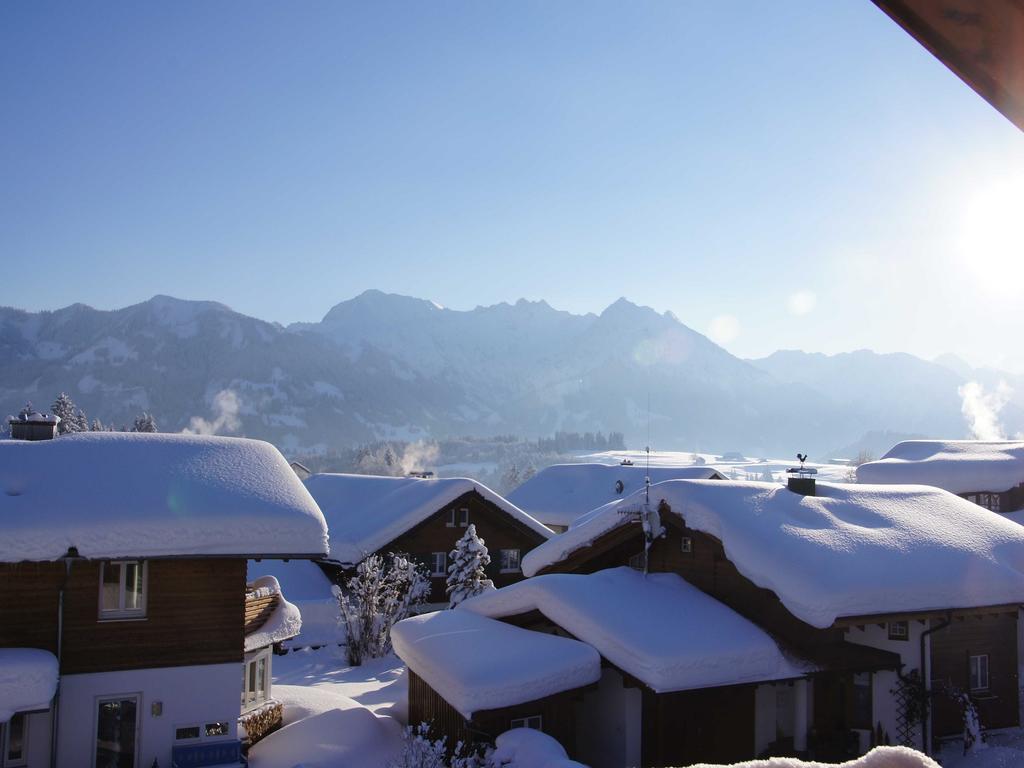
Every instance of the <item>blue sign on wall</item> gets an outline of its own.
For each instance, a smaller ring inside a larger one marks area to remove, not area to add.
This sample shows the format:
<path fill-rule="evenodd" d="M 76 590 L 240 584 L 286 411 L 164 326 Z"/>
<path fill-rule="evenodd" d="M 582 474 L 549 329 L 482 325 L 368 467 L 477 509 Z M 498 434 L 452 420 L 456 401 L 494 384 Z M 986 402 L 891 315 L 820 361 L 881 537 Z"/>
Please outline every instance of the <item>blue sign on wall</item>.
<path fill-rule="evenodd" d="M 241 744 L 240 740 L 233 740 L 172 747 L 172 768 L 200 768 L 235 763 L 245 764 L 241 755 Z"/>

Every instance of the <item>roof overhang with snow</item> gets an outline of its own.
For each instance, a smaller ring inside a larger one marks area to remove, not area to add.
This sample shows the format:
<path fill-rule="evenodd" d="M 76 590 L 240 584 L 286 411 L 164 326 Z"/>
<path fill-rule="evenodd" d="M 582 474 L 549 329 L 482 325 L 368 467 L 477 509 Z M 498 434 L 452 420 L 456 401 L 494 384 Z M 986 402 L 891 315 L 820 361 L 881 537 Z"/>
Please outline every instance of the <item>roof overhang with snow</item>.
<path fill-rule="evenodd" d="M 552 574 L 539 576 L 463 601 L 454 612 L 469 611 L 493 618 L 506 618 L 538 611 L 557 626 L 596 649 L 611 664 L 659 693 L 798 678 L 816 670 L 816 666 L 782 652 L 774 639 L 755 624 L 671 572 L 645 574 L 624 566 L 588 574 Z"/>
<path fill-rule="evenodd" d="M 0 562 L 51 561 L 71 555 L 89 559 L 195 557 L 321 557 L 327 553 L 327 532 L 323 515 L 281 454 L 267 442 L 238 438 L 161 434 L 96 432 L 71 434 L 44 441 L 0 441 Z"/>
<path fill-rule="evenodd" d="M 601 674 L 601 657 L 591 646 L 575 640 L 527 630 L 465 610 L 446 610 L 407 618 L 393 627 L 391 636 L 396 654 L 439 695 L 468 720 L 477 712 L 497 709 L 538 700 L 597 682 Z"/>
<path fill-rule="evenodd" d="M 0 653 L 0 724 L 7 722 L 15 713 L 38 711 L 48 709 L 56 692 L 59 676 L 59 669 L 56 657 L 48 651 L 32 648 L 1 648 Z"/>
<path fill-rule="evenodd" d="M 739 573 L 759 587 L 773 591 L 792 615 L 817 628 L 831 627 L 838 618 L 994 606 L 1024 602 L 1024 528 L 944 490 L 921 486 L 876 486 L 817 483 L 817 496 L 801 496 L 776 483 L 676 480 L 650 487 L 651 508 L 678 517 L 690 528 L 716 538 Z M 631 523 L 631 517 L 621 512 L 644 505 L 643 493 L 599 509 L 578 524 L 525 555 L 523 573 L 533 577 L 578 554 L 599 550 L 601 540 Z"/>

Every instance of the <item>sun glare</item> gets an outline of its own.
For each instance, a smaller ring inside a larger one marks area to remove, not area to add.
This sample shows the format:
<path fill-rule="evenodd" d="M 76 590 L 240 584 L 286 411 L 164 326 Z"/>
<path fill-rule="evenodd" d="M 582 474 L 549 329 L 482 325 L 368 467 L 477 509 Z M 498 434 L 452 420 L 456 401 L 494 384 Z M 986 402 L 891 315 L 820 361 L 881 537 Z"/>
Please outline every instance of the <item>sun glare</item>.
<path fill-rule="evenodd" d="M 997 181 L 978 189 L 965 203 L 962 214 L 960 253 L 966 267 L 993 290 L 1016 290 L 1019 278 L 1024 276 L 1024 173 Z"/>

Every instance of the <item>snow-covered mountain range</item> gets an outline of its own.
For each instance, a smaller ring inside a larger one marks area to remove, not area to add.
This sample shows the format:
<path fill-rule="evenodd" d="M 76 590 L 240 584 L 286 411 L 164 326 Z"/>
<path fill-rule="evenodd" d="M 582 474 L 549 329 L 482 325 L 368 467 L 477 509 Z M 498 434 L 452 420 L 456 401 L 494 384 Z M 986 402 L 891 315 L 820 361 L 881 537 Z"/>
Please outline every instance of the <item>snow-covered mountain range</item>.
<path fill-rule="evenodd" d="M 833 356 L 786 351 L 753 362 L 737 358 L 672 316 L 620 299 L 599 314 L 576 315 L 528 300 L 457 312 L 420 299 L 369 291 L 333 307 L 320 322 L 283 326 L 242 315 L 219 303 L 181 300 L 163 296 L 119 310 L 99 311 L 79 303 L 50 313 L 0 308 L 0 413 L 15 412 L 28 400 L 45 407 L 64 389 L 90 414 L 113 424 L 129 423 L 139 411 L 152 411 L 163 430 L 179 430 L 201 417 L 200 427 L 272 440 L 287 453 L 301 453 L 383 439 L 508 434 L 532 437 L 560 431 L 624 431 L 628 444 L 640 446 L 649 438 L 656 447 L 777 454 L 852 450 L 871 430 L 948 437 L 968 435 L 959 388 L 975 377 L 991 388 L 1013 378 L 991 371 L 976 372 L 953 357 L 930 362 L 908 355 L 880 355 L 865 351 Z M 1024 427 L 1021 410 L 1008 393 L 998 418 L 1009 433 Z"/>

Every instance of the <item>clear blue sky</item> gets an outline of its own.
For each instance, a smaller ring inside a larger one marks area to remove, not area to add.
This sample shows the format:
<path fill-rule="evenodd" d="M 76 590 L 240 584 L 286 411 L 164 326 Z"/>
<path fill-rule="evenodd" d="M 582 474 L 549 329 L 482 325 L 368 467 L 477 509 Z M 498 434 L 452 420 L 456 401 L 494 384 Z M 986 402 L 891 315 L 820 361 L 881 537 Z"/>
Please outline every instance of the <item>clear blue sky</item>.
<path fill-rule="evenodd" d="M 572 311 L 598 311 L 620 295 L 673 313 L 738 354 L 753 357 L 785 346 L 832 352 L 864 347 L 930 355 L 953 350 L 974 360 L 1022 367 L 1020 291 L 1024 248 L 1014 195 L 1024 187 L 1024 136 L 866 0 L 823 2 L 465 2 L 0 3 L 0 256 L 0 304 L 47 310 L 79 301 L 101 308 L 125 306 L 159 293 L 220 300 L 239 311 L 282 322 L 319 319 L 334 303 L 372 287 L 429 298 L 454 309 L 532 297 Z M 990 210 L 1009 212 L 991 224 Z"/>

